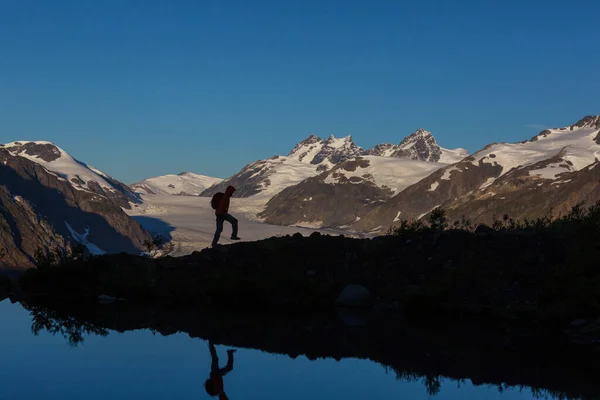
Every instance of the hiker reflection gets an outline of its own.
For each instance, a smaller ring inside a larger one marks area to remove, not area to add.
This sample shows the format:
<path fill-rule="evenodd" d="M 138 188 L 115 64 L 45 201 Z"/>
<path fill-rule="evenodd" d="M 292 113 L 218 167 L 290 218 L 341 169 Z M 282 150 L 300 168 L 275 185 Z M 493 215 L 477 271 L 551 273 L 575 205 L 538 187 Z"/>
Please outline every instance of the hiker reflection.
<path fill-rule="evenodd" d="M 218 396 L 219 400 L 228 400 L 228 398 L 224 391 L 223 377 L 233 369 L 234 358 L 233 354 L 236 350 L 231 349 L 227 351 L 227 365 L 223 368 L 219 368 L 219 360 L 213 343 L 209 339 L 209 348 L 212 360 L 211 365 L 211 370 L 209 379 L 206 380 L 205 385 L 206 392 L 211 396 Z"/>

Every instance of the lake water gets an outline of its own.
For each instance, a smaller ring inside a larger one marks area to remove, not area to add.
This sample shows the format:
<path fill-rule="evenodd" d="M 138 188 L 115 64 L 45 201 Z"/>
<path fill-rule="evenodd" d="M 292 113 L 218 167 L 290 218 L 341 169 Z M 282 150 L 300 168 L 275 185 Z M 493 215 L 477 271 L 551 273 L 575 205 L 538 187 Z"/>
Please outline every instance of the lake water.
<path fill-rule="evenodd" d="M 91 335 L 83 337 L 83 342 L 73 347 L 62 335 L 40 330 L 36 336 L 32 332 L 32 319 L 28 311 L 6 300 L 0 303 L 0 341 L 2 349 L 0 367 L 0 400 L 67 399 L 211 399 L 203 386 L 211 371 L 211 358 L 207 341 L 180 333 L 164 336 L 145 330 L 130 331 L 123 333 L 108 331 L 107 336 Z M 420 380 L 411 382 L 398 379 L 395 373 L 372 361 L 353 359 L 320 359 L 312 361 L 302 356 L 294 359 L 287 356 L 267 353 L 252 349 L 238 348 L 234 355 L 233 368 L 223 379 L 225 393 L 230 400 L 253 399 L 271 400 L 288 399 L 467 399 L 508 400 L 536 398 L 529 389 L 504 389 L 501 393 L 496 386 L 475 386 L 468 380 L 461 382 L 441 379 L 438 393 L 432 396 Z M 228 347 L 216 345 L 220 368 L 226 365 Z"/>

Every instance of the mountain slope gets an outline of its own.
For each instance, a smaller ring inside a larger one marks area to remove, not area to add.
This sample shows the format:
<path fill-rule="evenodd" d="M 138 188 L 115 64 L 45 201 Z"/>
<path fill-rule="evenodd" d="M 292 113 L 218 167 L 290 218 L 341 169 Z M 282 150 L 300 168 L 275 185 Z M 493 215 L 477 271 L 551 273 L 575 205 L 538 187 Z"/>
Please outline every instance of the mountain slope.
<path fill-rule="evenodd" d="M 68 248 L 78 242 L 84 244 L 91 253 L 120 252 L 141 253 L 144 240 L 150 239 L 150 235 L 136 222 L 129 218 L 117 203 L 105 196 L 83 188 L 61 175 L 49 170 L 40 163 L 18 155 L 6 148 L 0 147 L 0 245 L 4 250 L 4 257 L 0 258 L 0 267 L 31 267 L 36 249 L 48 250 Z"/>
<path fill-rule="evenodd" d="M 112 178 L 100 171 L 74 158 L 62 149 L 52 143 L 43 141 L 19 141 L 5 144 L 0 146 L 8 151 L 11 155 L 21 157 L 41 165 L 47 170 L 56 175 L 59 180 L 67 181 L 77 190 L 95 193 L 106 197 L 126 209 L 131 209 L 131 203 L 140 203 L 139 197 L 126 185 Z"/>
<path fill-rule="evenodd" d="M 186 195 L 197 196 L 205 190 L 213 185 L 223 181 L 223 179 L 196 174 L 189 172 L 184 172 L 176 175 L 171 174 L 149 178 L 137 183 L 130 185 L 131 189 L 138 193 L 145 194 L 157 194 Z"/>
<path fill-rule="evenodd" d="M 359 220 L 372 209 L 409 185 L 414 183 L 445 165 L 436 163 L 389 157 L 365 156 L 346 161 L 319 175 L 305 180 L 280 192 L 269 200 L 263 212 L 258 215 L 269 223 L 280 225 L 295 225 L 317 227 L 344 227 Z"/>
<path fill-rule="evenodd" d="M 558 173 L 579 171 L 595 162 L 600 155 L 600 118 L 596 116 L 589 116 L 568 127 L 545 130 L 530 140 L 519 143 L 498 143 L 489 145 L 465 159 L 457 163 L 437 171 L 399 193 L 384 204 L 377 207 L 354 225 L 353 229 L 362 231 L 386 228 L 399 218 L 419 218 L 436 207 L 462 201 L 460 196 L 485 196 L 487 188 L 505 175 L 512 173 L 531 176 L 537 179 L 558 179 Z M 463 207 L 466 216 L 478 215 L 474 205 L 471 209 Z M 503 181 L 499 181 L 494 192 L 498 195 L 502 192 L 501 185 Z M 535 208 L 536 204 L 527 204 L 528 208 Z"/>

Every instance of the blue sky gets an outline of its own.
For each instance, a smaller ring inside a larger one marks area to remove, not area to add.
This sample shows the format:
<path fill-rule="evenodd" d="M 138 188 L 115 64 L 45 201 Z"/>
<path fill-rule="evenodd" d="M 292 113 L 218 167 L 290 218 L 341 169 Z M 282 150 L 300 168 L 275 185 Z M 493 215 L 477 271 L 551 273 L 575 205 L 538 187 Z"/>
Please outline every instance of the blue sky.
<path fill-rule="evenodd" d="M 381 142 L 397 142 L 419 127 L 432 131 L 442 146 L 474 151 L 493 141 L 522 141 L 546 127 L 570 125 L 585 115 L 600 113 L 600 54 L 597 50 L 600 31 L 594 16 L 600 14 L 600 3 L 592 1 L 354 1 L 272 1 L 38 0 L 0 0 L 0 142 L 19 140 L 50 140 L 80 159 L 129 184 L 153 175 L 189 171 L 226 178 L 253 160 L 287 153 L 297 142 L 312 133 L 325 137 L 352 135 L 359 146 L 368 147 Z"/>

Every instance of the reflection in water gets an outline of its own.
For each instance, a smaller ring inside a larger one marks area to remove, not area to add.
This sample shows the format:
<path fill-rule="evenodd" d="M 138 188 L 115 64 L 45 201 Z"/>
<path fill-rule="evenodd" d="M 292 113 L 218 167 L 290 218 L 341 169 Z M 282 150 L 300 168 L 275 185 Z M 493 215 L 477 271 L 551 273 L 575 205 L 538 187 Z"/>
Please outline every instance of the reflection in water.
<path fill-rule="evenodd" d="M 58 333 L 67 339 L 70 346 L 75 347 L 82 343 L 85 335 L 91 335 L 108 336 L 108 330 L 97 326 L 73 316 L 62 314 L 56 310 L 38 305 L 30 306 L 22 304 L 30 313 L 32 318 L 32 333 L 37 336 L 43 329 L 54 335 Z"/>
<path fill-rule="evenodd" d="M 231 349 L 227 350 L 227 365 L 223 368 L 219 368 L 219 361 L 214 344 L 209 340 L 208 342 L 211 359 L 211 366 L 210 377 L 206 380 L 205 385 L 206 392 L 211 396 L 218 396 L 220 400 L 229 400 L 224 390 L 224 386 L 223 377 L 233 370 L 234 358 L 233 354 L 237 350 Z"/>
<path fill-rule="evenodd" d="M 255 372 L 254 368 L 246 369 L 227 378 L 227 389 L 222 378 L 234 369 L 234 349 L 228 349 L 225 366 L 220 365 L 215 343 L 227 344 L 231 347 L 244 347 L 262 350 L 271 354 L 286 354 L 294 358 L 303 353 L 310 359 L 323 357 L 337 360 L 348 358 L 372 359 L 394 374 L 397 380 L 406 384 L 421 384 L 421 392 L 431 396 L 438 395 L 441 399 L 450 398 L 442 394 L 442 387 L 447 392 L 450 382 L 467 387 L 461 393 L 468 392 L 469 380 L 477 384 L 492 385 L 484 390 L 486 398 L 518 399 L 545 398 L 578 399 L 597 398 L 598 388 L 592 384 L 587 387 L 563 372 L 561 381 L 552 386 L 539 385 L 539 377 L 556 376 L 558 371 L 566 371 L 575 376 L 582 370 L 581 366 L 563 364 L 559 359 L 558 364 L 562 369 L 555 369 L 556 365 L 545 365 L 543 361 L 533 364 L 537 370 L 532 375 L 530 366 L 524 368 L 519 361 L 526 361 L 522 354 L 516 357 L 515 369 L 521 368 L 524 374 L 516 381 L 505 359 L 489 359 L 490 354 L 481 352 L 486 349 L 475 346 L 476 352 L 467 348 L 457 347 L 455 343 L 425 342 L 407 342 L 407 338 L 399 331 L 387 336 L 393 341 L 379 343 L 368 336 L 352 336 L 353 329 L 342 331 L 344 344 L 335 338 L 337 333 L 329 327 L 322 332 L 315 328 L 301 332 L 298 336 L 304 339 L 310 335 L 315 335 L 307 341 L 298 340 L 292 333 L 295 327 L 289 328 L 289 321 L 275 322 L 268 318 L 268 325 L 261 326 L 258 320 L 252 324 L 225 316 L 219 319 L 200 320 L 198 315 L 185 313 L 175 316 L 173 311 L 166 312 L 134 310 L 121 314 L 111 309 L 94 310 L 93 314 L 74 314 L 70 311 L 45 306 L 28 304 L 23 306 L 31 313 L 32 331 L 36 335 L 45 330 L 54 335 L 58 334 L 64 336 L 71 347 L 81 346 L 86 336 L 95 335 L 106 337 L 111 328 L 122 332 L 144 328 L 167 336 L 182 330 L 191 336 L 207 339 L 210 358 L 210 370 L 205 372 L 208 377 L 204 383 L 204 394 L 224 400 L 231 394 L 233 399 L 239 398 L 244 376 Z M 294 372 L 287 384 L 301 385 L 304 377 Z M 358 374 L 355 382 L 363 379 L 358 371 L 345 370 L 343 374 Z M 515 394 L 515 389 L 528 388 L 531 394 Z M 324 372 L 323 380 L 328 380 L 328 374 L 337 374 L 333 369 Z M 438 356 L 447 352 L 458 354 L 445 359 Z M 318 362 L 304 368 L 319 369 Z M 592 395 L 580 395 L 585 390 Z M 379 394 L 373 398 L 388 398 Z M 280 369 L 275 362 L 271 368 Z M 341 397 L 356 398 L 349 394 Z M 242 362 L 248 358 L 244 352 Z M 265 368 L 264 364 L 258 364 L 260 369 Z M 239 325 L 243 329 L 232 329 Z M 340 355 L 340 349 L 347 352 Z"/>

